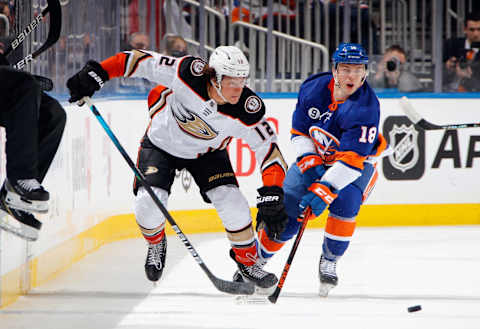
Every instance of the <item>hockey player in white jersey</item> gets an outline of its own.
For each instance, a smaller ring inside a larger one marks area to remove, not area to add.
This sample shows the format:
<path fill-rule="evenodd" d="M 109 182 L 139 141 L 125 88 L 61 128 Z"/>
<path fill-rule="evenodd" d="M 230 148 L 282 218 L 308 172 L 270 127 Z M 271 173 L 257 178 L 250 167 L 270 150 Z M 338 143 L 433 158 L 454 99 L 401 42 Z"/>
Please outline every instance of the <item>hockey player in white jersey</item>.
<path fill-rule="evenodd" d="M 205 201 L 213 203 L 223 223 L 231 244 L 230 256 L 237 264 L 238 270 L 245 279 L 255 283 L 257 287 L 269 290 L 275 286 L 278 280 L 275 275 L 263 270 L 247 201 L 240 191 L 226 149 L 232 137 L 243 138 L 254 152 L 261 170 L 263 186 L 259 190 L 257 222 L 267 226 L 271 235 L 281 234 L 288 219 L 284 209 L 282 186 L 287 166 L 276 143 L 276 135 L 264 117 L 265 107 L 263 102 L 246 84 L 250 69 L 248 60 L 238 48 L 231 46 L 220 46 L 212 53 L 208 65 L 200 58 L 189 56 L 175 58 L 144 50 L 133 50 L 120 53 L 101 62 L 89 61 L 84 68 L 66 81 L 71 95 L 70 102 L 76 102 L 100 89 L 106 81 L 115 77 L 141 77 L 162 85 L 154 89 L 149 96 L 150 124 L 142 140 L 138 158 L 138 167 L 161 201 L 166 205 L 175 174 L 175 170 L 185 168 L 191 173 Z M 134 182 L 135 202 L 134 209 L 138 225 L 149 245 L 145 269 L 149 280 L 158 281 L 164 268 L 166 254 L 165 219 L 144 188 Z"/>

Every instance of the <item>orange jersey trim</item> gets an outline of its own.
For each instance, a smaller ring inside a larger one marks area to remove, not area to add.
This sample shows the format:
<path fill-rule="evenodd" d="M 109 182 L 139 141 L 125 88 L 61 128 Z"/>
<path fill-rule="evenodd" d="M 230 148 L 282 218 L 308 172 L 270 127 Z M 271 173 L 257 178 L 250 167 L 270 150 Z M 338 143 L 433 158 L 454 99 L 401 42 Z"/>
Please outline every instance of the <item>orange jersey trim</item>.
<path fill-rule="evenodd" d="M 103 68 L 108 74 L 110 79 L 123 76 L 125 71 L 127 56 L 125 53 L 120 53 L 108 58 L 100 63 Z"/>
<path fill-rule="evenodd" d="M 283 169 L 278 163 L 274 163 L 265 169 L 262 173 L 262 177 L 263 185 L 266 186 L 277 186 L 282 187 L 285 176 L 285 173 Z"/>
<path fill-rule="evenodd" d="M 333 112 L 338 108 L 338 105 L 343 103 L 346 101 L 341 101 L 337 102 L 334 97 L 334 86 L 335 82 L 334 78 L 332 78 L 328 85 L 328 89 L 330 90 L 331 102 L 333 102 L 329 105 L 328 106 L 329 110 Z"/>
<path fill-rule="evenodd" d="M 292 128 L 291 130 L 291 134 L 299 135 L 304 136 L 310 138 L 310 136 L 306 134 L 300 132 Z"/>
<path fill-rule="evenodd" d="M 376 151 L 376 152 L 373 156 L 375 157 L 380 155 L 383 151 L 385 151 L 388 146 L 387 142 L 383 135 L 380 132 L 378 135 L 378 145 Z"/>
<path fill-rule="evenodd" d="M 331 235 L 341 237 L 349 237 L 353 236 L 354 230 L 355 232 L 356 222 L 352 221 L 345 221 L 329 216 L 326 223 L 325 232 Z"/>
<path fill-rule="evenodd" d="M 162 92 L 166 90 L 168 88 L 162 85 L 157 85 L 157 86 L 153 88 L 150 92 L 148 96 L 148 105 L 149 109 L 151 107 L 160 99 Z"/>
<path fill-rule="evenodd" d="M 344 152 L 336 152 L 335 155 L 335 160 L 337 161 L 341 161 L 353 167 L 363 170 L 364 166 L 363 164 L 365 160 L 368 157 L 359 155 L 358 154 L 352 151 L 346 151 Z"/>

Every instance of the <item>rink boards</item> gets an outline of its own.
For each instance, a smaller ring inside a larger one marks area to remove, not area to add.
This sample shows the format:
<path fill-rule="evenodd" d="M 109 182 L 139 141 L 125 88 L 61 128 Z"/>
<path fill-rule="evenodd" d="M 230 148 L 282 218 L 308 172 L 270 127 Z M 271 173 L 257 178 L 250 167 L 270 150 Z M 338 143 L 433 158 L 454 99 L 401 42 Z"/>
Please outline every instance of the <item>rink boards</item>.
<path fill-rule="evenodd" d="M 28 244 L 12 235 L 0 232 L 0 307 L 9 304 L 21 293 L 44 282 L 89 252 L 108 242 L 140 236 L 132 214 L 132 173 L 88 108 L 66 106 L 68 120 L 61 146 L 45 182 L 51 194 L 50 213 L 39 217 L 44 224 L 38 242 Z M 382 111 L 380 130 L 396 150 L 395 154 L 378 162 L 379 177 L 377 185 L 357 218 L 358 226 L 431 225 L 447 225 L 480 224 L 480 128 L 464 129 L 449 131 L 421 131 L 412 126 L 401 111 L 397 99 L 380 99 Z M 184 233 L 197 233 L 223 230 L 220 220 L 211 206 L 203 202 L 191 177 L 187 172 L 180 172 L 174 184 L 168 206 Z M 131 98 L 97 100 L 98 108 L 134 161 L 140 140 L 148 123 L 146 100 Z M 411 99 L 412 104 L 428 120 L 438 124 L 478 122 L 480 101 L 476 99 L 437 98 L 433 99 Z M 229 147 L 230 156 L 241 187 L 251 206 L 255 205 L 256 190 L 259 186 L 260 178 L 253 154 L 242 141 L 233 139 Z M 295 159 L 289 142 L 292 113 L 296 103 L 295 98 L 265 98 L 268 120 L 277 132 L 282 152 L 289 163 Z M 322 227 L 324 216 L 308 224 L 312 227 Z M 5 159 L 2 155 L 2 178 L 5 173 Z"/>

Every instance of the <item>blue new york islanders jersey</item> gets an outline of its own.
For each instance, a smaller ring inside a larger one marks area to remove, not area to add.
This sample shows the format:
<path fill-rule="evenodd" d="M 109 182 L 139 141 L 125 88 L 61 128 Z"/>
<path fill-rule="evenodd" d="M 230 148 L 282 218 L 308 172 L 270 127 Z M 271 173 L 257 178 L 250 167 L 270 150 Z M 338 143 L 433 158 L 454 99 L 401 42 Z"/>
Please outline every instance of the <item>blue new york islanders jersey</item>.
<path fill-rule="evenodd" d="M 336 102 L 333 97 L 334 81 L 332 73 L 320 73 L 309 77 L 302 85 L 299 92 L 298 100 L 292 121 L 292 139 L 298 136 L 307 136 L 314 142 L 316 153 L 321 154 L 326 164 L 330 165 L 338 161 L 353 169 L 360 171 L 363 169 L 363 163 L 368 156 L 376 154 L 379 143 L 378 138 L 378 129 L 380 114 L 380 108 L 378 100 L 373 90 L 366 82 L 352 95 L 345 102 Z M 305 149 L 300 148 L 299 153 L 303 153 Z"/>

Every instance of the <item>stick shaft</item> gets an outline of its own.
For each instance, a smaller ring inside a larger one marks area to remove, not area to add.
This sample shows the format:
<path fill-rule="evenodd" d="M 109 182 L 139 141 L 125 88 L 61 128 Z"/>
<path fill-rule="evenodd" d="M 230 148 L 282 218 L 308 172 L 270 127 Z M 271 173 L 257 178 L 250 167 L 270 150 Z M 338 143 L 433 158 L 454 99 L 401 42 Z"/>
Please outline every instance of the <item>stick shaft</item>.
<path fill-rule="evenodd" d="M 289 271 L 303 234 L 308 223 L 309 218 L 311 214 L 311 209 L 307 207 L 307 209 L 302 216 L 302 224 L 299 230 L 295 239 L 291 250 L 288 257 L 277 286 L 274 292 L 268 298 L 271 303 L 276 303 L 282 289 L 288 273 Z"/>
<path fill-rule="evenodd" d="M 131 159 L 128 154 L 103 118 L 96 107 L 87 96 L 82 100 L 87 104 L 110 138 L 127 163 L 134 173 L 136 177 L 151 197 L 164 216 L 172 227 L 172 228 L 188 250 L 205 273 L 218 290 L 228 293 L 235 294 L 253 294 L 254 290 L 254 286 L 252 284 L 237 282 L 226 281 L 218 278 L 210 271 L 186 236 L 178 226 L 175 221 L 154 192 L 149 184 Z"/>

